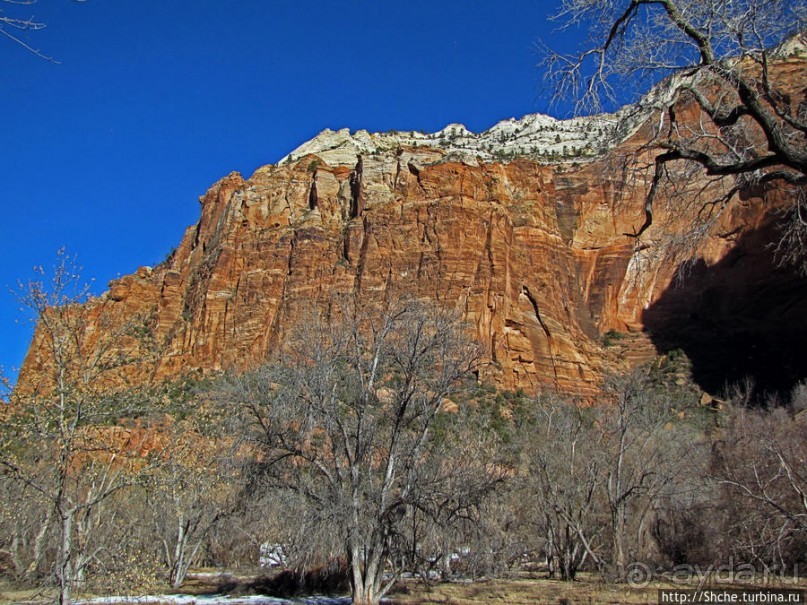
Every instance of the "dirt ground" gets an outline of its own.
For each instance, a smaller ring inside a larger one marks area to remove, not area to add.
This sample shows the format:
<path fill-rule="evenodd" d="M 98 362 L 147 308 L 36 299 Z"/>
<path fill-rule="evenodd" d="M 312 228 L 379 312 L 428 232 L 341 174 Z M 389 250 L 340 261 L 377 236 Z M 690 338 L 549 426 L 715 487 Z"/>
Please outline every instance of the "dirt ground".
<path fill-rule="evenodd" d="M 697 583 L 654 582 L 646 587 L 641 588 L 620 584 L 609 583 L 598 577 L 585 574 L 576 582 L 565 582 L 547 579 L 541 573 L 518 577 L 462 582 L 452 582 L 426 585 L 416 580 L 402 581 L 385 602 L 391 605 L 485 605 L 503 604 L 514 605 L 637 605 L 641 604 L 658 605 L 658 589 L 693 589 L 699 587 Z M 51 602 L 55 595 L 54 591 L 34 590 L 17 590 L 0 580 L 0 605 L 44 605 Z M 700 588 L 741 589 L 778 588 L 807 591 L 807 577 L 796 582 L 789 580 L 760 583 L 731 584 L 707 580 Z"/>

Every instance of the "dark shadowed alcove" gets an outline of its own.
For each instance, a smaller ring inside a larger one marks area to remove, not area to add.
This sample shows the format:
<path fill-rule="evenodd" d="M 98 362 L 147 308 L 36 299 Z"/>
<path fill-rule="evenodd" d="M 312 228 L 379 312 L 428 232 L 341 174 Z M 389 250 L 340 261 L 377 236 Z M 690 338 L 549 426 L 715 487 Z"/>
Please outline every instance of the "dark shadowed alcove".
<path fill-rule="evenodd" d="M 643 319 L 646 329 L 660 352 L 682 349 L 692 361 L 694 379 L 704 390 L 717 395 L 724 393 L 727 387 L 751 379 L 754 385 L 752 401 L 763 404 L 771 394 L 786 402 L 793 387 L 807 376 L 807 280 L 792 266 L 778 267 L 772 243 L 778 240 L 776 228 L 769 225 L 741 236 L 732 251 L 716 264 L 709 266 L 701 259 L 682 270 L 662 296 L 644 312 Z"/>

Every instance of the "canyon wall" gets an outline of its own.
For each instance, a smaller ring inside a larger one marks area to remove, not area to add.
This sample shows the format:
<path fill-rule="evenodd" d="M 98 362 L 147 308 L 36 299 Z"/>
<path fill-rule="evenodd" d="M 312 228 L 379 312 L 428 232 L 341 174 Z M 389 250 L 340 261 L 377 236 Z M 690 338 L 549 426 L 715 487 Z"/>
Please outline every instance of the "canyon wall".
<path fill-rule="evenodd" d="M 314 308 L 324 308 L 341 294 L 352 294 L 367 302 L 411 294 L 460 311 L 487 356 L 480 377 L 506 389 L 545 390 L 592 396 L 606 371 L 623 369 L 638 359 L 616 354 L 602 343 L 608 331 L 626 333 L 649 354 L 669 341 L 677 306 L 665 315 L 663 302 L 676 288 L 689 257 L 672 244 L 702 218 L 702 200 L 717 198 L 730 184 L 681 166 L 676 186 L 663 187 L 654 205 L 654 225 L 639 238 L 630 237 L 642 224 L 654 152 L 644 145 L 654 137 L 658 116 L 651 111 L 564 123 L 538 116 L 510 122 L 492 138 L 462 145 L 467 132 L 455 125 L 440 136 L 326 132 L 274 165 L 263 166 L 247 179 L 234 172 L 220 180 L 200 199 L 201 215 L 166 262 L 111 282 L 107 293 L 87 304 L 93 316 L 142 317 L 159 349 L 157 360 L 134 362 L 132 372 L 146 380 L 166 380 L 190 369 L 215 370 L 251 367 L 261 362 L 293 324 Z M 721 264 L 736 247 L 755 233 L 771 231 L 778 209 L 789 202 L 775 192 L 746 190 L 723 211 L 697 246 L 696 257 L 704 270 Z M 49 361 L 38 332 L 20 374 L 19 385 L 31 384 Z M 773 306 L 787 304 L 788 329 L 804 330 L 804 280 L 796 283 L 789 302 L 771 300 Z M 505 139 L 522 143 L 499 161 L 491 155 L 492 140 L 508 150 Z M 750 264 L 776 234 L 755 243 L 743 257 Z M 750 270 L 762 281 L 768 271 Z"/>

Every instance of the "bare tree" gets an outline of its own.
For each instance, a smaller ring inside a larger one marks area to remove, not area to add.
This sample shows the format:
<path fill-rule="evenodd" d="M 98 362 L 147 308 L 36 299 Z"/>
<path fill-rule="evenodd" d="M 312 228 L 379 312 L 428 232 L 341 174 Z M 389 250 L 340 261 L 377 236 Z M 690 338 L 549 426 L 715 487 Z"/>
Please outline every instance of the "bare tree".
<path fill-rule="evenodd" d="M 494 465 L 478 465 L 471 473 L 458 455 L 460 445 L 466 449 L 468 463 L 476 459 L 473 442 L 459 443 L 454 423 L 462 416 L 442 411 L 449 397 L 476 364 L 477 350 L 464 335 L 461 326 L 452 314 L 410 300 L 374 310 L 357 305 L 333 305 L 330 318 L 313 317 L 298 328 L 276 359 L 256 372 L 233 380 L 226 396 L 240 409 L 249 424 L 252 442 L 258 451 L 258 477 L 268 489 L 293 493 L 301 504 L 295 521 L 306 530 L 310 547 L 324 549 L 346 560 L 355 604 L 376 603 L 390 590 L 418 543 L 406 534 L 419 519 L 439 523 L 472 517 L 481 500 L 505 474 Z"/>
<path fill-rule="evenodd" d="M 735 552 L 746 560 L 783 570 L 790 566 L 803 563 L 807 537 L 807 418 L 803 412 L 792 416 L 783 408 L 775 408 L 768 411 L 737 408 L 731 411 L 717 445 L 714 478 L 725 489 L 726 505 L 734 510 L 729 523 Z"/>
<path fill-rule="evenodd" d="M 195 401 L 194 412 L 190 418 L 172 423 L 160 431 L 161 438 L 167 442 L 161 450 L 164 459 L 152 478 L 150 489 L 152 496 L 151 514 L 162 549 L 163 562 L 169 573 L 169 581 L 174 588 L 179 588 L 184 582 L 190 567 L 198 560 L 205 542 L 218 523 L 233 513 L 237 505 L 237 479 L 227 438 L 220 435 L 204 434 L 204 425 L 218 426 L 215 417 L 210 414 L 205 401 Z"/>
<path fill-rule="evenodd" d="M 39 269 L 37 278 L 20 287 L 20 303 L 32 313 L 37 326 L 31 352 L 39 358 L 28 364 L 29 371 L 36 372 L 36 379 L 21 379 L 4 411 L 4 426 L 0 438 L 0 470 L 46 506 L 46 516 L 36 536 L 31 564 L 38 564 L 44 536 L 52 522 L 57 536 L 55 571 L 60 603 L 69 603 L 73 589 L 84 583 L 89 566 L 95 562 L 104 548 L 98 541 L 99 530 L 107 521 L 105 505 L 112 496 L 134 484 L 149 468 L 150 433 L 141 427 L 114 425 L 113 421 L 122 417 L 136 405 L 142 409 L 142 399 L 124 390 L 127 359 L 121 352 L 123 346 L 138 342 L 143 325 L 136 315 L 130 316 L 130 321 L 106 321 L 104 304 L 82 306 L 88 295 L 88 286 L 81 281 L 80 272 L 74 261 L 62 251 L 52 273 Z"/>
<path fill-rule="evenodd" d="M 41 30 L 45 28 L 46 24 L 32 16 L 12 16 L 4 14 L 3 9 L 0 7 L 0 35 L 4 36 L 28 51 L 40 57 L 49 61 L 54 61 L 54 59 L 46 55 L 41 51 L 33 47 L 24 39 L 23 35 L 25 32 Z M 3 6 L 14 8 L 21 6 L 27 7 L 36 4 L 37 0 L 0 0 Z M 82 2 L 86 0 L 71 0 L 75 2 Z"/>
<path fill-rule="evenodd" d="M 658 111 L 651 184 L 645 200 L 645 223 L 629 236 L 640 237 L 653 221 L 653 205 L 661 186 L 671 179 L 674 166 L 693 164 L 709 177 L 730 179 L 705 207 L 708 224 L 742 190 L 764 191 L 770 186 L 784 187 L 793 198 L 790 228 L 783 242 L 800 245 L 805 241 L 807 208 L 807 105 L 803 97 L 804 69 L 788 70 L 786 57 L 791 50 L 803 53 L 807 3 L 803 0 L 564 0 L 556 18 L 571 27 L 589 26 L 590 38 L 580 53 L 564 54 L 546 50 L 548 77 L 558 99 L 575 99 L 578 112 L 598 111 L 604 102 L 622 100 L 626 90 L 638 95 L 643 85 L 677 73 L 666 90 L 644 99 Z M 692 104 L 698 109 L 695 118 L 686 108 Z"/>
<path fill-rule="evenodd" d="M 602 516 L 603 503 L 600 494 L 604 478 L 604 435 L 595 426 L 596 417 L 592 410 L 561 401 L 549 401 L 539 404 L 535 433 L 529 436 L 531 443 L 527 448 L 530 472 L 525 484 L 534 495 L 533 523 L 543 535 L 550 577 L 559 572 L 561 580 L 569 581 L 574 580 L 579 569 L 589 560 L 594 567 L 603 567 L 603 529 L 606 525 Z"/>
<path fill-rule="evenodd" d="M 662 385 L 654 384 L 648 368 L 640 368 L 625 376 L 612 377 L 606 386 L 605 393 L 607 401 L 598 409 L 599 427 L 604 433 L 603 452 L 605 459 L 603 485 L 609 512 L 612 545 L 611 560 L 613 571 L 618 582 L 626 580 L 629 561 L 629 526 L 642 526 L 647 516 L 658 503 L 662 495 L 676 495 L 675 490 L 688 489 L 676 480 L 681 476 L 687 481 L 697 481 L 687 473 L 692 466 L 687 460 L 704 460 L 704 438 L 699 438 L 696 431 L 673 416 L 670 411 L 673 403 L 670 394 Z"/>
<path fill-rule="evenodd" d="M 395 548 L 403 566 L 427 579 L 434 577 L 436 571 L 443 579 L 454 575 L 456 569 L 470 575 L 486 572 L 498 564 L 499 554 L 490 550 L 489 535 L 485 517 L 489 515 L 487 497 L 495 486 L 512 476 L 512 466 L 507 456 L 502 456 L 501 438 L 490 426 L 490 416 L 475 406 L 464 401 L 460 408 L 437 420 L 434 430 L 436 434 L 427 456 L 420 464 L 418 475 L 413 478 L 410 502 L 400 523 Z"/>
<path fill-rule="evenodd" d="M 561 580 L 573 580 L 584 564 L 602 571 L 610 567 L 616 579 L 624 582 L 631 562 L 647 556 L 651 548 L 653 523 L 670 503 L 693 499 L 693 492 L 699 489 L 702 467 L 708 460 L 706 443 L 701 429 L 671 411 L 674 406 L 683 407 L 680 394 L 655 381 L 651 369 L 641 368 L 627 375 L 609 377 L 599 404 L 583 407 L 562 401 L 540 400 L 533 431 L 525 436 L 529 441 L 522 447 L 530 468 L 523 486 L 534 498 L 534 513 L 526 516 L 543 537 L 550 576 L 559 572 Z"/>

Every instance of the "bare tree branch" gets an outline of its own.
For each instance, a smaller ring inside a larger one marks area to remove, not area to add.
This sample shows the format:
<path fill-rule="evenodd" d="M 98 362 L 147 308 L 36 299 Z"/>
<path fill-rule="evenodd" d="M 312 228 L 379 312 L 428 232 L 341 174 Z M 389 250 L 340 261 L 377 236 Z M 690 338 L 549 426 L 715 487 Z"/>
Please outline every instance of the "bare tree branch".
<path fill-rule="evenodd" d="M 807 176 L 807 118 L 804 114 L 803 83 L 789 81 L 786 68 L 790 46 L 804 48 L 807 1 L 797 0 L 564 0 L 556 18 L 567 24 L 590 26 L 591 37 L 579 54 L 563 55 L 546 49 L 547 78 L 558 100 L 575 99 L 576 113 L 599 111 L 604 102 L 616 102 L 639 81 L 652 83 L 676 73 L 643 100 L 649 110 L 658 111 L 669 127 L 641 150 L 656 154 L 653 175 L 645 200 L 645 223 L 629 236 L 639 238 L 653 225 L 653 209 L 671 162 L 689 162 L 701 167 L 705 176 L 720 176 L 735 180 L 738 191 L 750 183 L 804 188 Z M 679 110 L 694 102 L 702 113 L 701 124 L 694 125 L 678 119 Z"/>

